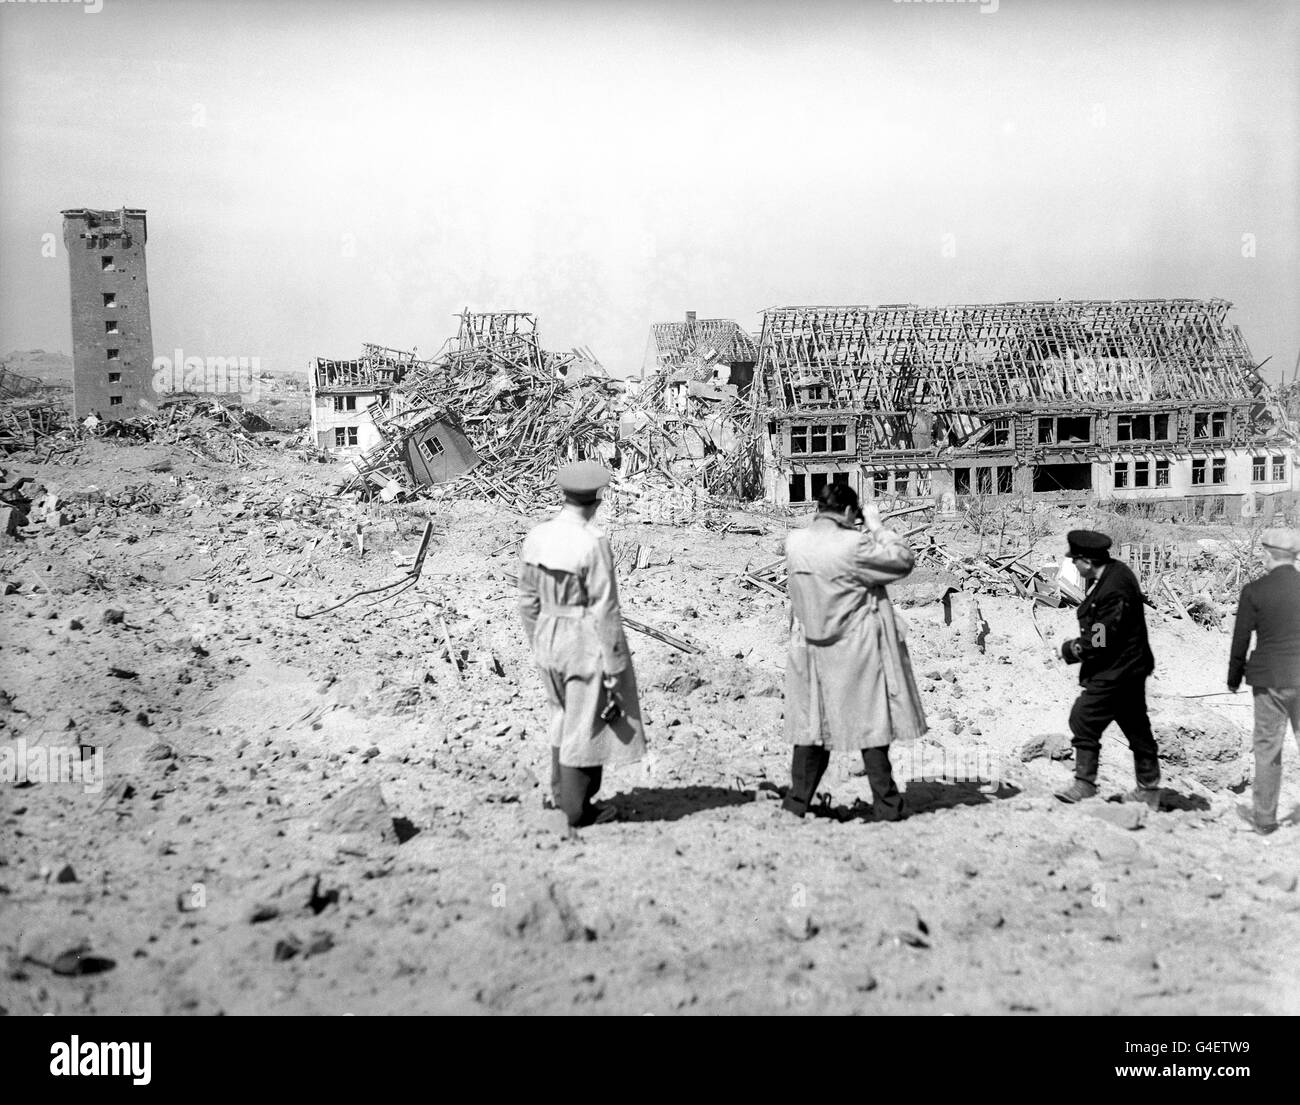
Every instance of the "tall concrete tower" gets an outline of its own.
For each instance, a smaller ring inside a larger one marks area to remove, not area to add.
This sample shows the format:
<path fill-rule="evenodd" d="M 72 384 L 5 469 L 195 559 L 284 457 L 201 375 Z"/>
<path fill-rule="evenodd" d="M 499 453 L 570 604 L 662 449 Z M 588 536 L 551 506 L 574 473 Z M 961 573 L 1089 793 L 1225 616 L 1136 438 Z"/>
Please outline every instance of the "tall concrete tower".
<path fill-rule="evenodd" d="M 73 374 L 74 416 L 80 420 L 93 412 L 110 421 L 134 417 L 151 408 L 156 399 L 153 392 L 153 353 L 145 254 L 147 233 L 145 210 L 124 208 L 118 211 L 71 209 L 63 211 L 65 247 L 69 256 L 74 370 Z"/>

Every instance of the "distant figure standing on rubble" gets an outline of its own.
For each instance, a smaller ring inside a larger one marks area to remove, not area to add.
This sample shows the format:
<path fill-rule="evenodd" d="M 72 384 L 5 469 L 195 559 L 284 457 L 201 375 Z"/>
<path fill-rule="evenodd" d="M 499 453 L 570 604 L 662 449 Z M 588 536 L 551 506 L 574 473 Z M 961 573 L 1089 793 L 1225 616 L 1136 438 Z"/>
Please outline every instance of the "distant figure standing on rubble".
<path fill-rule="evenodd" d="M 1138 581 L 1127 565 L 1110 557 L 1111 537 L 1095 531 L 1074 530 L 1067 533 L 1068 555 L 1085 586 L 1085 596 L 1077 611 L 1080 636 L 1062 643 L 1061 656 L 1069 664 L 1079 663 L 1081 691 L 1069 715 L 1076 766 L 1074 782 L 1055 794 L 1062 802 L 1073 803 L 1096 796 L 1102 734 L 1112 721 L 1118 723 L 1133 753 L 1137 787 L 1125 795 L 1126 800 L 1143 802 L 1152 810 L 1159 808 L 1161 776 L 1157 745 L 1149 721 L 1144 684 L 1156 667 L 1145 623 L 1144 600 Z"/>
<path fill-rule="evenodd" d="M 785 731 L 793 750 L 790 784 L 782 808 L 801 817 L 807 813 L 833 750 L 860 752 L 872 792 L 874 820 L 897 821 L 904 815 L 903 797 L 895 784 L 888 754 L 891 741 L 919 738 L 927 729 L 908 654 L 884 586 L 911 573 L 915 554 L 894 531 L 885 528 L 874 504 L 861 511 L 856 493 L 844 484 L 829 483 L 818 494 L 818 511 L 810 525 L 793 531 L 786 537 L 787 586 L 791 602 L 789 647 L 786 674 Z"/>
<path fill-rule="evenodd" d="M 636 763 L 644 753 L 645 741 L 634 670 L 624 633 L 611 549 L 605 536 L 591 523 L 612 473 L 593 462 L 585 461 L 562 466 L 556 478 L 566 500 L 558 516 L 533 528 L 522 545 L 518 585 L 520 615 L 550 704 L 551 800 L 565 813 L 570 833 L 579 827 L 614 819 L 614 807 L 595 808 L 590 799 L 600 790 L 603 766 Z"/>
<path fill-rule="evenodd" d="M 1282 754 L 1288 721 L 1295 737 L 1300 744 L 1300 574 L 1295 569 L 1300 547 L 1300 532 L 1274 528 L 1261 535 L 1261 547 L 1267 571 L 1263 577 L 1248 584 L 1241 591 L 1235 619 L 1227 681 L 1228 690 L 1236 694 L 1244 677 L 1254 693 L 1254 755 L 1253 810 L 1238 809 L 1257 834 L 1268 835 L 1278 828 L 1277 812 L 1281 786 Z M 1254 651 L 1246 658 L 1252 632 L 1256 635 Z"/>

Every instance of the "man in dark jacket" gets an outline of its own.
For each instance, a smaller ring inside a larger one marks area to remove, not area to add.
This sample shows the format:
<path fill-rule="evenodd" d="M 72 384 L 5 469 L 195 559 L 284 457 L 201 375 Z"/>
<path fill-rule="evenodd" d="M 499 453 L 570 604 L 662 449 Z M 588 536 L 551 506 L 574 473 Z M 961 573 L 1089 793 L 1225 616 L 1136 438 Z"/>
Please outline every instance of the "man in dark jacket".
<path fill-rule="evenodd" d="M 1300 743 L 1300 574 L 1294 565 L 1300 550 L 1300 533 L 1279 528 L 1264 532 L 1261 541 L 1267 574 L 1243 587 L 1236 614 L 1227 681 L 1228 689 L 1236 694 L 1244 677 L 1253 690 L 1255 774 L 1253 788 L 1253 816 L 1242 811 L 1256 832 L 1266 836 L 1277 829 L 1277 812 L 1281 781 L 1281 763 L 1288 719 L 1294 735 Z M 1255 635 L 1255 650 L 1246 657 L 1252 631 Z"/>
<path fill-rule="evenodd" d="M 1154 669 L 1154 658 L 1149 645 L 1141 591 L 1135 575 L 1125 564 L 1110 558 L 1111 538 L 1095 531 L 1075 530 L 1068 533 L 1069 556 L 1086 585 L 1085 597 L 1077 611 L 1080 636 L 1063 643 L 1061 653 L 1067 664 L 1081 663 L 1080 682 L 1083 689 L 1073 707 L 1069 719 L 1076 764 L 1075 781 L 1055 796 L 1069 804 L 1095 796 L 1102 733 L 1113 720 L 1127 738 L 1134 757 L 1137 788 L 1125 796 L 1158 809 L 1160 774 L 1158 752 L 1148 716 L 1145 697 L 1145 681 Z"/>

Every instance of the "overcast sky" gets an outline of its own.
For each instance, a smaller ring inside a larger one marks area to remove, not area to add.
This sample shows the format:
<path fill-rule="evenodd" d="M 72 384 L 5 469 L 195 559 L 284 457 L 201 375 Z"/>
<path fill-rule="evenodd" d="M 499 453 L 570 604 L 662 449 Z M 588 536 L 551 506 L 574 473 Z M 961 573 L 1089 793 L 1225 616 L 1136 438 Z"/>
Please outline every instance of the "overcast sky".
<path fill-rule="evenodd" d="M 733 317 L 756 332 L 763 307 L 808 303 L 953 303 L 1052 298 L 1225 297 L 1267 377 L 1294 371 L 1300 340 L 1300 5 L 1286 3 L 944 2 L 736 3 L 383 0 L 96 0 L 91 4 L 0 3 L 0 349 L 70 350 L 68 276 L 58 211 L 73 207 L 146 207 L 155 352 L 260 357 L 264 369 L 304 368 L 313 356 L 354 357 L 365 340 L 434 353 L 462 308 L 534 310 L 547 348 L 587 344 L 615 372 L 640 368 L 650 323 L 683 316 Z M 43 233 L 58 238 L 58 257 L 42 257 Z"/>

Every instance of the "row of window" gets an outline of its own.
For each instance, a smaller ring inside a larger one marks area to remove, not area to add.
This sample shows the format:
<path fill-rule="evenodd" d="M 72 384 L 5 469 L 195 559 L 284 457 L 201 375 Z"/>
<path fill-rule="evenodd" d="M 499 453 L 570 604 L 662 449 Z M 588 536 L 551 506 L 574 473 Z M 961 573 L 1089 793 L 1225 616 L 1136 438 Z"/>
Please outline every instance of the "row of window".
<path fill-rule="evenodd" d="M 842 453 L 850 451 L 848 429 L 847 424 L 819 424 L 796 426 L 790 427 L 790 454 Z"/>
<path fill-rule="evenodd" d="M 1286 471 L 1285 456 L 1274 455 L 1270 458 L 1265 456 L 1252 456 L 1252 482 L 1280 482 L 1286 480 Z M 1269 462 L 1271 458 L 1271 475 L 1265 475 L 1269 470 Z"/>
<path fill-rule="evenodd" d="M 1152 469 L 1152 462 L 1143 460 L 1131 462 L 1116 462 L 1113 469 L 1114 488 L 1169 487 L 1170 460 L 1156 460 Z M 1191 476 L 1193 486 L 1207 483 L 1214 485 L 1226 483 L 1226 458 L 1211 458 L 1207 466 L 1207 458 L 1193 458 Z M 1252 460 L 1252 482 L 1259 483 L 1285 481 L 1285 456 L 1254 456 Z"/>
<path fill-rule="evenodd" d="M 1147 460 L 1135 461 L 1131 465 L 1127 462 L 1116 462 L 1113 471 L 1113 486 L 1118 489 L 1125 488 L 1166 487 L 1170 485 L 1171 462 L 1163 459 L 1152 462 Z M 1194 473 L 1193 482 L 1197 482 Z M 1223 482 L 1221 478 L 1214 482 Z M 1203 474 L 1200 482 L 1204 483 Z"/>
<path fill-rule="evenodd" d="M 954 480 L 954 492 L 958 495 L 968 495 L 972 493 L 972 470 L 974 474 L 974 493 L 978 495 L 1011 494 L 1013 489 L 1013 468 L 1009 465 L 997 465 L 972 468 L 968 467 L 956 467 L 952 469 Z"/>
<path fill-rule="evenodd" d="M 838 473 L 802 473 L 791 476 L 789 484 L 789 500 L 792 504 L 814 501 L 828 482 L 849 485 L 849 473 L 840 472 Z"/>
<path fill-rule="evenodd" d="M 931 493 L 929 471 L 890 470 L 876 470 L 871 473 L 872 486 L 875 496 L 880 497 L 891 495 L 898 497 L 906 497 L 910 495 L 924 496 Z"/>
<path fill-rule="evenodd" d="M 852 451 L 848 424 L 812 424 L 790 426 L 790 454 L 825 454 Z M 1176 425 L 1170 413 L 1130 414 L 1117 416 L 1115 437 L 1117 442 L 1161 442 L 1174 440 Z M 1039 417 L 1037 421 L 1037 444 L 1042 445 L 1081 445 L 1091 443 L 1093 434 L 1091 416 L 1060 415 Z M 1196 412 L 1193 422 L 1193 438 L 1201 440 L 1226 439 L 1228 435 L 1228 411 Z M 1009 417 L 994 420 L 984 444 L 993 448 L 1010 446 L 1012 430 Z"/>
<path fill-rule="evenodd" d="M 876 470 L 870 473 L 871 489 L 875 497 L 896 497 L 923 496 L 931 494 L 930 474 L 925 471 L 900 470 Z M 794 474 L 789 480 L 789 502 L 800 503 L 814 500 L 827 482 L 850 485 L 850 474 L 846 472 L 833 473 Z"/>

